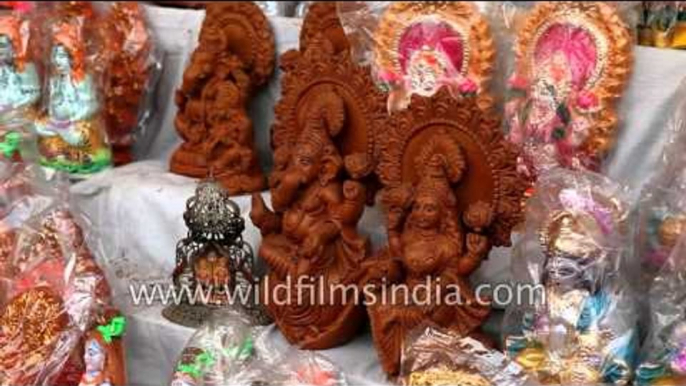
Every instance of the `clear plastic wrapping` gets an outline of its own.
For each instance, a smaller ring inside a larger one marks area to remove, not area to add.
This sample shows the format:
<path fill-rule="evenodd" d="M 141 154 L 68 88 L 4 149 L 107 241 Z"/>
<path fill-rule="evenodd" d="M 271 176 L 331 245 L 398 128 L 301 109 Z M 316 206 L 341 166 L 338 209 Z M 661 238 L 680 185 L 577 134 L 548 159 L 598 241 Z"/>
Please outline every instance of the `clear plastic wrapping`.
<path fill-rule="evenodd" d="M 10 9 L 0 9 L 0 82 L 2 89 L 0 96 L 0 158 L 18 160 L 23 147 L 31 144 L 31 127 L 41 95 L 41 88 L 40 79 L 33 52 L 30 48 L 31 28 L 31 22 L 24 8 L 12 5 Z"/>
<path fill-rule="evenodd" d="M 635 227 L 635 240 L 634 251 L 635 259 L 641 280 L 641 290 L 648 291 L 656 274 L 661 271 L 672 250 L 681 236 L 686 233 L 686 155 L 684 151 L 686 144 L 686 97 L 684 97 L 686 89 L 686 82 L 682 82 L 677 92 L 682 98 L 677 102 L 675 111 L 664 128 L 667 132 L 666 140 L 661 159 L 654 168 L 651 178 L 643 187 L 636 208 L 637 215 Z"/>
<path fill-rule="evenodd" d="M 519 161 L 519 170 L 522 175 L 531 179 L 557 166 L 595 171 L 600 170 L 604 159 L 612 147 L 620 123 L 614 107 L 622 94 L 632 69 L 632 50 L 634 39 L 632 19 L 634 6 L 628 2 L 535 2 L 533 6 L 503 5 L 502 16 L 508 19 L 504 23 L 514 37 L 512 47 L 514 58 L 507 85 L 504 120 L 509 139 L 523 149 Z"/>
<path fill-rule="evenodd" d="M 88 220 L 72 208 L 68 202 L 66 179 L 59 175 L 45 176 L 38 167 L 5 162 L 0 164 L 1 172 L 0 186 L 5 194 L 1 200 L 0 235 L 0 347 L 0 385 L 7 386 L 63 384 L 65 378 L 77 382 L 89 360 L 83 352 L 83 343 L 92 340 L 85 335 L 90 331 L 100 331 L 99 324 L 109 324 L 108 317 L 113 311 L 109 306 L 109 287 L 88 243 L 96 242 L 87 231 Z M 116 350 L 109 360 L 123 368 L 122 350 Z"/>
<path fill-rule="evenodd" d="M 408 105 L 413 94 L 428 97 L 434 95 L 440 88 L 447 87 L 455 98 L 478 95 L 483 108 L 491 107 L 492 101 L 487 92 L 495 63 L 495 46 L 487 20 L 474 2 L 338 2 L 338 13 L 352 47 L 353 55 L 362 64 L 371 64 L 372 72 L 380 87 L 388 91 L 388 111 L 404 109 Z"/>
<path fill-rule="evenodd" d="M 488 348 L 478 341 L 469 337 L 462 337 L 446 332 L 428 327 L 415 331 L 414 336 L 407 340 L 402 354 L 400 378 L 403 385 L 412 386 L 435 385 L 464 385 L 521 386 L 527 383 L 527 376 L 522 367 L 512 361 L 500 352 L 492 348 Z"/>
<path fill-rule="evenodd" d="M 136 2 L 113 2 L 104 10 L 99 23 L 103 48 L 102 57 L 99 61 L 103 75 L 104 115 L 108 135 L 113 149 L 115 165 L 121 165 L 133 161 L 132 147 L 138 139 L 147 136 L 153 105 L 153 92 L 161 72 L 161 57 L 156 48 L 155 39 L 148 25 L 143 6 Z"/>
<path fill-rule="evenodd" d="M 96 63 L 103 48 L 96 34 L 97 28 L 95 11 L 90 2 L 77 2 L 57 2 L 39 7 L 36 18 L 40 21 L 42 29 L 38 33 L 42 40 L 40 47 L 43 57 L 44 76 L 43 103 L 40 115 L 35 121 L 34 126 L 41 163 L 45 166 L 70 173 L 74 177 L 86 176 L 111 166 L 112 154 L 105 126 L 101 85 Z"/>
<path fill-rule="evenodd" d="M 636 371 L 636 379 L 634 384 L 639 386 L 656 385 L 682 385 L 686 383 L 686 300 L 686 277 L 684 269 L 686 265 L 686 237 L 682 236 L 665 261 L 660 272 L 655 277 L 648 295 L 650 320 L 648 332 L 641 351 L 641 360 Z"/>
<path fill-rule="evenodd" d="M 525 233 L 516 247 L 512 264 L 516 298 L 507 310 L 503 328 L 505 350 L 510 357 L 522 366 L 540 382 L 546 384 L 626 384 L 632 379 L 637 350 L 637 313 L 634 290 L 628 284 L 632 282 L 627 272 L 631 244 L 629 199 L 623 187 L 598 174 L 557 168 L 542 176 L 538 181 L 535 194 L 527 204 Z"/>
<path fill-rule="evenodd" d="M 250 325 L 250 317 L 228 308 L 222 312 L 218 312 L 196 332 L 187 344 L 177 362 L 170 384 L 172 386 L 225 386 L 277 385 L 282 386 L 343 386 L 347 384 L 343 375 L 335 365 L 325 358 L 311 351 L 303 351 L 290 347 L 284 350 L 273 347 L 267 342 L 269 329 Z"/>

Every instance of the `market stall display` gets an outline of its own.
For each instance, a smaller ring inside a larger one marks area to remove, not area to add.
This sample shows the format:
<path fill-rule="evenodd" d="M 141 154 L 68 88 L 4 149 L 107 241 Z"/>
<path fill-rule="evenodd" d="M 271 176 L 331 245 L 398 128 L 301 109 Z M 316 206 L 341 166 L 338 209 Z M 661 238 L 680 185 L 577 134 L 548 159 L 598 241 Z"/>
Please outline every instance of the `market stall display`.
<path fill-rule="evenodd" d="M 305 20 L 279 16 L 275 2 L 214 4 L 200 10 L 156 7 L 152 4 L 80 2 L 54 3 L 0 2 L 15 11 L 0 15 L 0 78 L 10 100 L 23 85 L 18 52 L 7 32 L 3 51 L 3 16 L 17 17 L 41 90 L 28 86 L 24 95 L 37 101 L 17 107 L 27 123 L 0 139 L 0 264 L 0 385 L 199 385 L 492 384 L 677 385 L 684 382 L 681 271 L 686 207 L 682 202 L 684 140 L 670 131 L 681 125 L 679 98 L 678 79 L 686 59 L 679 51 L 640 47 L 632 50 L 630 3 L 616 2 L 513 3 L 307 2 Z M 87 164 L 96 156 L 85 147 L 57 144 L 62 135 L 95 138 L 94 145 L 108 147 L 133 146 L 137 161 L 121 168 L 75 167 L 67 157 Z M 519 154 L 513 136 L 528 137 L 534 130 L 513 131 L 511 113 L 529 114 L 538 107 L 537 114 L 554 116 L 539 147 Z M 541 287 L 546 300 L 489 302 L 489 288 L 517 290 L 531 282 Z M 226 301 L 242 288 L 259 289 L 274 325 L 257 327 L 260 308 L 249 302 L 238 307 Z M 519 75 L 523 57 L 529 59 L 531 83 L 500 90 L 510 72 Z M 45 172 L 35 165 L 25 133 L 33 127 Z M 201 165 L 191 173 L 167 173 L 180 161 Z M 159 88 L 154 79 L 153 50 L 165 67 Z M 319 300 L 299 293 L 303 285 L 325 290 Z M 421 303 L 426 287 L 440 284 L 446 290 Z M 60 149 L 55 166 L 46 161 L 46 143 Z M 180 286 L 210 297 L 178 298 Z M 601 93 L 589 79 L 613 79 Z M 555 103 L 540 102 L 537 95 L 554 95 Z M 385 54 L 390 61 L 385 72 L 377 71 Z M 53 169 L 71 172 L 72 185 Z M 232 191 L 235 181 L 256 182 Z M 389 298 L 399 288 L 411 297 Z M 536 24 L 535 33 L 526 36 L 523 27 Z M 89 129 L 102 128 L 102 142 Z M 98 113 L 76 119 L 80 110 Z M 325 291 L 338 291 L 332 304 Z"/>

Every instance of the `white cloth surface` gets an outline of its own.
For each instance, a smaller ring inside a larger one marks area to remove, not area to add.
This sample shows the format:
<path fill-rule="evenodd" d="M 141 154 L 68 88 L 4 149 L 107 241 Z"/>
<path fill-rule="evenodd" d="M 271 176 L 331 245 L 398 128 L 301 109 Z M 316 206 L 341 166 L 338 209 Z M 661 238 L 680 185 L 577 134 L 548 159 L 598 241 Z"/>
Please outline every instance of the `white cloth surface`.
<path fill-rule="evenodd" d="M 108 171 L 74 186 L 75 197 L 102 234 L 102 261 L 114 290 L 117 302 L 131 317 L 126 340 L 130 385 L 158 386 L 168 384 L 173 364 L 193 330 L 171 324 L 160 316 L 160 307 L 133 307 L 129 301 L 128 286 L 134 281 L 168 281 L 175 262 L 175 245 L 187 233 L 182 217 L 186 201 L 194 192 L 195 180 L 167 173 L 168 159 L 180 141 L 172 125 L 176 111 L 173 98 L 189 56 L 194 47 L 204 12 L 148 6 L 151 23 L 163 53 L 164 69 L 155 100 L 152 136 L 136 152 L 139 158 L 146 161 Z M 686 70 L 686 52 L 638 47 L 636 51 L 635 65 L 631 82 L 618 110 L 622 126 L 616 148 L 606 165 L 608 175 L 634 188 L 639 188 L 648 178 L 658 159 L 665 139 L 665 128 L 676 100 L 676 90 Z M 323 353 L 344 369 L 351 384 L 371 384 L 384 380 L 367 333 L 347 345 Z M 259 93 L 250 110 L 262 166 L 267 170 L 271 162 L 269 131 L 273 116 L 273 107 L 280 93 L 278 78 L 276 74 L 271 83 Z M 510 249 L 502 248 L 494 251 L 476 276 L 477 281 L 503 282 L 509 278 Z M 299 19 L 272 18 L 279 53 L 298 46 Z M 371 237 L 376 246 L 382 245 L 385 239 L 382 220 L 378 209 L 368 210 L 360 227 Z M 249 196 L 235 198 L 246 220 L 245 239 L 256 248 L 261 237 L 249 220 Z M 282 336 L 274 329 L 273 341 L 285 344 Z"/>

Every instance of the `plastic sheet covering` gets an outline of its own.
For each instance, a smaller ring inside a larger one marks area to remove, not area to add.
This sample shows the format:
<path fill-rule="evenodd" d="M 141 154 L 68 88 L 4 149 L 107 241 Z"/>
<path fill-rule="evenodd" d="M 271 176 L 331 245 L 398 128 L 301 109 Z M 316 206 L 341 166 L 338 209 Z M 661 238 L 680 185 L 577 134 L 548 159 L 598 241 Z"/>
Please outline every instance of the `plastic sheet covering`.
<path fill-rule="evenodd" d="M 49 181 L 38 167 L 15 163 L 0 163 L 0 185 L 3 191 L 0 207 L 0 311 L 0 386 L 51 385 L 60 377 L 64 367 L 72 358 L 86 332 L 94 327 L 97 318 L 109 303 L 109 288 L 102 272 L 97 265 L 88 241 L 94 242 L 86 218 L 72 208 L 68 202 L 68 189 L 64 177 L 52 175 Z"/>
<path fill-rule="evenodd" d="M 637 311 L 635 307 L 634 293 L 627 279 L 627 261 L 631 250 L 629 208 L 626 189 L 604 177 L 594 173 L 556 169 L 540 177 L 535 193 L 527 205 L 525 232 L 516 249 L 512 264 L 516 298 L 507 309 L 503 329 L 506 353 L 543 384 L 608 384 L 625 385 L 632 379 L 637 349 Z"/>
<path fill-rule="evenodd" d="M 558 166 L 575 169 L 598 171 L 613 145 L 619 128 L 619 120 L 614 106 L 622 95 L 632 69 L 634 35 L 630 19 L 635 6 L 629 3 L 597 2 L 536 2 L 532 7 L 520 7 L 507 3 L 503 4 L 501 14 L 512 37 L 513 63 L 508 75 L 504 118 L 510 141 L 521 146 L 523 152 L 518 163 L 521 175 L 534 180 L 539 174 Z"/>
<path fill-rule="evenodd" d="M 527 376 L 522 367 L 509 359 L 501 352 L 495 349 L 486 347 L 483 343 L 469 337 L 462 337 L 429 327 L 415 331 L 414 337 L 408 339 L 402 354 L 400 380 L 403 385 L 411 386 L 430 385 L 462 385 L 519 386 L 527 384 Z"/>
<path fill-rule="evenodd" d="M 686 381 L 686 300 L 686 270 L 686 237 L 682 236 L 665 261 L 660 272 L 655 276 L 648 294 L 648 299 L 650 320 L 648 333 L 641 352 L 641 361 L 636 371 L 636 379 L 634 384 L 641 386 L 650 385 L 683 385 Z"/>
<path fill-rule="evenodd" d="M 269 344 L 263 327 L 250 326 L 250 320 L 244 315 L 227 308 L 226 312 L 215 313 L 213 318 L 198 330 L 189 341 L 177 362 L 170 384 L 172 386 L 230 386 L 268 385 L 291 386 L 342 386 L 347 385 L 343 374 L 332 362 L 311 351 L 303 351 L 290 347 L 285 350 L 277 350 Z"/>

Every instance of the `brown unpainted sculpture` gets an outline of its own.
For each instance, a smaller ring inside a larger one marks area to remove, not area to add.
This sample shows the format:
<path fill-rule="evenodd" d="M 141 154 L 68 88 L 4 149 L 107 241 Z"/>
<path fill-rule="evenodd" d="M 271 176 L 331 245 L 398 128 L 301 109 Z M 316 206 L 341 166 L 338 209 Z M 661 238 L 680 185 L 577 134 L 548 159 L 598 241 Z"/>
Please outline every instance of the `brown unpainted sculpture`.
<path fill-rule="evenodd" d="M 273 211 L 269 210 L 259 194 L 254 194 L 251 218 L 264 237 L 258 253 L 269 266 L 269 272 L 263 283 L 264 304 L 284 335 L 291 343 L 307 349 L 325 349 L 345 343 L 351 339 L 365 320 L 365 312 L 353 296 L 353 291 L 330 293 L 334 284 L 357 285 L 362 277 L 361 265 L 369 251 L 369 241 L 357 232 L 357 224 L 365 208 L 366 189 L 359 179 L 365 179 L 374 169 L 376 133 L 382 127 L 385 116 L 385 98 L 376 88 L 368 70 L 354 64 L 347 50 L 337 52 L 336 47 L 323 33 L 306 40 L 300 51 L 289 51 L 282 56 L 281 65 L 284 72 L 282 83 L 282 98 L 276 108 L 277 121 L 273 128 L 272 144 L 275 150 L 275 167 L 269 180 Z M 302 302 L 284 298 L 286 291 L 273 291 L 290 283 L 292 296 L 297 297 L 296 283 L 309 284 L 314 279 L 317 291 L 321 285 L 324 295 L 324 305 L 318 295 L 312 300 L 306 293 Z"/>
<path fill-rule="evenodd" d="M 250 2 L 223 2 L 209 4 L 200 35 L 198 47 L 192 55 L 190 64 L 184 72 L 182 84 L 176 95 L 178 110 L 175 125 L 184 142 L 174 154 L 170 164 L 172 172 L 198 178 L 206 177 L 210 174 L 233 194 L 258 191 L 264 188 L 264 181 L 254 149 L 252 123 L 246 112 L 247 103 L 256 87 L 265 84 L 273 71 L 275 50 L 274 38 L 267 19 L 258 6 Z"/>
<path fill-rule="evenodd" d="M 383 185 L 382 198 L 387 213 L 388 247 L 366 262 L 366 283 L 377 283 L 377 302 L 368 306 L 374 342 L 384 370 L 390 375 L 397 375 L 403 340 L 412 329 L 424 324 L 433 324 L 461 335 L 480 335 L 479 329 L 489 314 L 490 306 L 477 302 L 468 280 L 470 275 L 487 256 L 492 246 L 509 245 L 511 229 L 521 217 L 520 199 L 525 187 L 516 175 L 516 152 L 500 133 L 498 120 L 482 114 L 474 98 L 455 99 L 444 89 L 431 98 L 414 97 L 408 110 L 392 115 L 384 136 L 379 137 L 381 149 L 377 171 Z M 410 294 L 417 288 L 417 298 L 392 298 L 391 284 L 406 284 Z M 428 284 L 432 286 L 428 293 L 419 290 Z M 436 286 L 440 286 L 441 292 L 436 296 Z M 461 304 L 455 306 L 458 293 Z M 388 286 L 384 294 L 380 286 Z"/>

